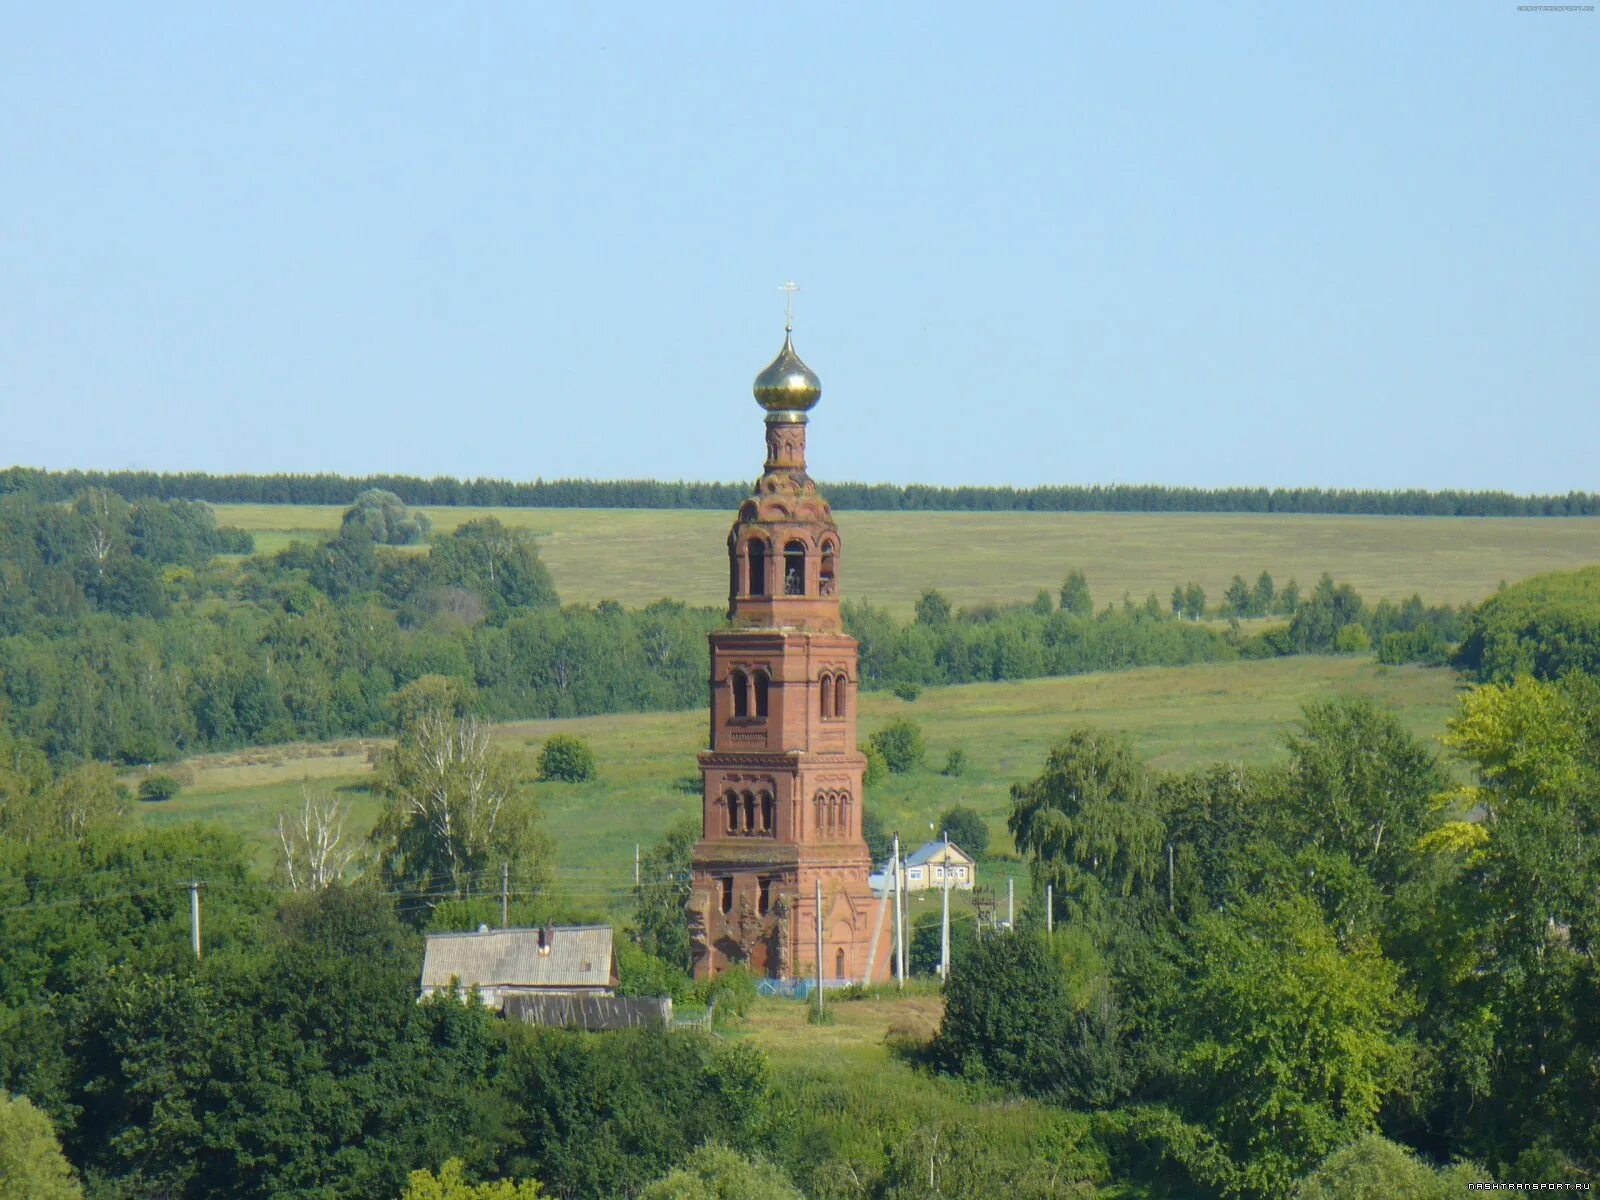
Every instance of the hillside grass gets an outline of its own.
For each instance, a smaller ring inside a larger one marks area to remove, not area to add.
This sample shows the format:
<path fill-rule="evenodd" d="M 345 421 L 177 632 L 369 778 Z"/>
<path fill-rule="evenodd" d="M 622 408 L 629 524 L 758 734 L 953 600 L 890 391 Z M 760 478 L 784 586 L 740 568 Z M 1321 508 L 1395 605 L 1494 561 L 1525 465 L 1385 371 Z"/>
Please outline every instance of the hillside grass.
<path fill-rule="evenodd" d="M 1368 658 L 1303 656 L 1282 659 L 1146 669 L 1027 681 L 931 688 L 910 704 L 885 693 L 863 693 L 859 724 L 863 739 L 897 715 L 918 721 L 929 745 L 927 767 L 874 786 L 865 801 L 911 847 L 922 843 L 940 813 L 957 802 L 977 809 L 991 825 L 991 850 L 1011 847 L 1005 827 L 1010 784 L 1037 774 L 1048 748 L 1069 726 L 1080 723 L 1126 731 L 1157 768 L 1182 769 L 1222 759 L 1256 765 L 1281 759 L 1283 735 L 1306 701 L 1340 692 L 1366 695 L 1394 708 L 1409 729 L 1431 742 L 1441 733 L 1461 682 L 1452 671 L 1415 667 L 1381 667 Z M 706 715 L 692 711 L 510 723 L 495 728 L 499 740 L 531 751 L 556 731 L 574 733 L 594 746 L 600 775 L 590 783 L 534 785 L 557 852 L 556 892 L 573 907 L 603 913 L 626 904 L 635 844 L 648 847 L 678 818 L 698 815 L 696 752 L 705 745 Z M 204 818 L 237 830 L 255 846 L 263 871 L 275 861 L 275 815 L 299 804 L 302 785 L 335 791 L 351 800 L 351 827 L 370 828 L 378 814 L 378 802 L 366 789 L 371 756 L 381 740 L 261 748 L 196 758 L 184 765 L 194 781 L 171 801 L 137 805 L 138 817 L 151 825 Z M 1016 877 L 1019 903 L 1027 891 L 1027 876 L 1019 863 L 985 863 L 978 875 L 1004 901 L 1006 876 Z M 948 748 L 965 749 L 968 769 L 957 779 L 937 774 Z"/>
<path fill-rule="evenodd" d="M 1367 598 L 1402 600 L 1416 593 L 1432 604 L 1481 601 L 1502 582 L 1585 565 L 1600 557 L 1600 518 L 1444 518 L 1234 514 L 875 512 L 838 513 L 844 548 L 842 594 L 907 613 L 922 590 L 936 586 L 957 605 L 1031 600 L 1040 587 L 1057 589 L 1069 568 L 1084 569 L 1097 605 L 1154 592 L 1165 602 L 1175 584 L 1198 581 L 1215 605 L 1235 572 L 1252 581 L 1265 568 L 1280 586 L 1294 577 L 1305 593 L 1325 570 Z M 667 595 L 700 606 L 726 603 L 725 541 L 733 513 L 699 510 L 462 508 L 423 508 L 441 533 L 484 515 L 535 533 L 563 600 L 590 603 L 606 598 L 638 606 Z M 277 551 L 294 538 L 328 534 L 337 528 L 343 509 L 336 506 L 216 505 L 218 521 L 254 532 L 259 552 Z"/>

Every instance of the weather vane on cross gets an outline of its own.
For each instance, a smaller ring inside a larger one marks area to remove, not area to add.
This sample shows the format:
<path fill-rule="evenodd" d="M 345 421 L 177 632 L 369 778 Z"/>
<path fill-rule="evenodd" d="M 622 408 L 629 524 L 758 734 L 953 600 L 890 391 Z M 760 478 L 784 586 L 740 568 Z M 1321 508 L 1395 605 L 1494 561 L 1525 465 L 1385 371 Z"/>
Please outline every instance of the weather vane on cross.
<path fill-rule="evenodd" d="M 800 290 L 798 284 L 791 279 L 780 285 L 780 290 L 786 292 L 785 306 L 786 332 L 792 332 L 792 302 L 794 293 Z"/>

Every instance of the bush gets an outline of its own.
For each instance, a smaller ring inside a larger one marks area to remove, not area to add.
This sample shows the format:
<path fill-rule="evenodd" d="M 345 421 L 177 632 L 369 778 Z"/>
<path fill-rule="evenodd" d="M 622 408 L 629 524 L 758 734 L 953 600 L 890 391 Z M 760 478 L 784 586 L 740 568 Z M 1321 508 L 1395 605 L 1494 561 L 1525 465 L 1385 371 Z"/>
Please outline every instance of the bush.
<path fill-rule="evenodd" d="M 948 777 L 959 777 L 964 774 L 967 764 L 967 757 L 964 750 L 960 748 L 953 748 L 948 751 L 945 763 L 940 773 Z"/>
<path fill-rule="evenodd" d="M 595 756 L 589 745 L 575 735 L 557 734 L 548 739 L 540 751 L 537 762 L 538 778 L 542 781 L 582 782 L 593 779 L 597 772 Z"/>
<path fill-rule="evenodd" d="M 862 747 L 866 760 L 866 767 L 863 778 L 864 785 L 871 787 L 880 783 L 887 777 L 890 770 L 883 755 L 873 743 L 869 742 Z"/>
<path fill-rule="evenodd" d="M 138 785 L 137 794 L 140 801 L 161 802 L 169 800 L 178 794 L 182 786 L 181 781 L 169 774 L 156 774 L 145 777 Z"/>
<path fill-rule="evenodd" d="M 694 993 L 694 985 L 688 975 L 676 965 L 652 954 L 636 945 L 631 939 L 624 938 L 617 941 L 617 959 L 619 978 L 617 994 L 626 997 L 653 997 L 670 996 L 675 1003 L 683 1003 L 691 999 Z"/>
<path fill-rule="evenodd" d="M 1339 628 L 1334 639 L 1334 649 L 1340 653 L 1357 653 L 1367 651 L 1371 646 L 1371 638 L 1365 627 L 1352 622 Z"/>
<path fill-rule="evenodd" d="M 904 680 L 893 684 L 893 694 L 900 699 L 908 703 L 916 701 L 920 697 L 922 690 L 922 686 L 914 681 Z"/>
<path fill-rule="evenodd" d="M 715 1021 L 738 1020 L 746 1016 L 757 996 L 755 976 L 744 965 L 735 965 L 708 979 L 699 981 L 694 988 L 693 998 L 709 1006 L 715 1005 Z"/>
<path fill-rule="evenodd" d="M 882 757 L 889 771 L 899 774 L 909 772 L 921 765 L 925 754 L 925 745 L 919 725 L 900 717 L 872 736 L 869 743 Z"/>
<path fill-rule="evenodd" d="M 837 1021 L 837 1016 L 832 1007 L 821 1002 L 820 998 L 814 995 L 808 1002 L 807 1022 L 812 1025 L 834 1025 Z"/>
<path fill-rule="evenodd" d="M 1296 1200 L 1387 1200 L 1391 1197 L 1405 1197 L 1409 1200 L 1450 1200 L 1468 1195 L 1466 1184 L 1485 1175 L 1465 1165 L 1437 1172 L 1422 1162 L 1404 1147 L 1370 1132 L 1334 1152 L 1301 1182 L 1295 1194 Z"/>

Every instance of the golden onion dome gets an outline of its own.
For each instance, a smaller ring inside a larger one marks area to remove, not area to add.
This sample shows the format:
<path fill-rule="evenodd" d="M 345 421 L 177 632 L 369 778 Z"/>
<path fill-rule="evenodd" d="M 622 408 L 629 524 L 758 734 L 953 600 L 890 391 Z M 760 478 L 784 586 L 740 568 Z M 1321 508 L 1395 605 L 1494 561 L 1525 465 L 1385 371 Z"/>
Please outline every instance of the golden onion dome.
<path fill-rule="evenodd" d="M 791 335 L 786 331 L 785 342 L 778 356 L 758 374 L 753 385 L 754 396 L 769 415 L 769 421 L 803 422 L 805 413 L 817 403 L 821 391 L 820 378 L 798 357 L 793 348 Z"/>

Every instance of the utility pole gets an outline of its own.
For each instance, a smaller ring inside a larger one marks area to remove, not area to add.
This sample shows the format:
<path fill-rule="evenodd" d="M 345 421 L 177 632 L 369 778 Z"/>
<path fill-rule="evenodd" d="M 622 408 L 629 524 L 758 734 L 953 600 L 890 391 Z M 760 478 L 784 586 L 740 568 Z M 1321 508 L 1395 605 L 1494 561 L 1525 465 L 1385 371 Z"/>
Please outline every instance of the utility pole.
<path fill-rule="evenodd" d="M 822 905 L 822 882 L 820 876 L 816 879 L 815 892 L 816 914 L 816 966 L 817 1010 L 821 1011 L 823 1004 L 823 928 Z"/>
<path fill-rule="evenodd" d="M 944 885 L 942 890 L 943 904 L 941 930 L 941 955 L 940 976 L 942 981 L 948 980 L 950 957 L 949 912 L 950 884 L 949 847 L 948 831 L 944 832 L 943 878 Z"/>
<path fill-rule="evenodd" d="M 1014 928 L 1014 879 L 1008 876 L 1008 906 L 1007 929 Z"/>
<path fill-rule="evenodd" d="M 502 863 L 502 918 L 501 929 L 508 929 L 509 872 L 509 861 Z"/>
<path fill-rule="evenodd" d="M 892 865 L 893 879 L 894 926 L 897 986 L 903 989 L 905 981 L 904 928 L 899 840 L 896 832 L 893 841 Z"/>
<path fill-rule="evenodd" d="M 1047 928 L 1047 933 L 1053 933 L 1053 884 L 1047 884 L 1046 893 L 1046 906 Z"/>
<path fill-rule="evenodd" d="M 190 891 L 191 937 L 192 948 L 197 961 L 202 957 L 201 924 L 201 913 L 200 890 L 204 885 L 203 881 L 191 880 L 184 884 Z"/>

